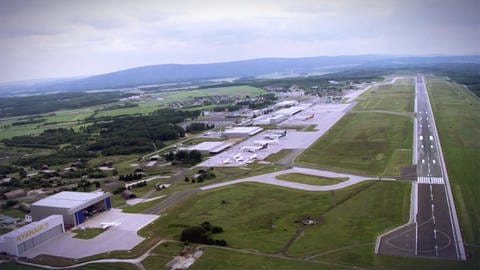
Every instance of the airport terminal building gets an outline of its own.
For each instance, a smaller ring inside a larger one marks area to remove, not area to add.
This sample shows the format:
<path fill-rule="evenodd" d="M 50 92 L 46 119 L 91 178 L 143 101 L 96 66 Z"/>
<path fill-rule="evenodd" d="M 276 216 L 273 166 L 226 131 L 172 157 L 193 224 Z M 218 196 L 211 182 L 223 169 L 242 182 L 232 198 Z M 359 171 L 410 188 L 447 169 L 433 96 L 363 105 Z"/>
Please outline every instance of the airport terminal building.
<path fill-rule="evenodd" d="M 88 193 L 84 192 L 74 192 L 64 191 L 45 198 L 36 202 L 31 205 L 31 213 L 33 221 L 41 220 L 52 215 L 62 215 L 65 226 L 69 227 L 73 227 L 83 223 L 87 219 L 94 214 L 111 209 L 110 193 L 101 191 Z"/>
<path fill-rule="evenodd" d="M 53 215 L 38 221 L 34 222 L 1 236 L 0 241 L 0 251 L 11 255 L 20 256 L 24 252 L 59 234 L 64 233 L 64 228 L 63 217 L 60 215 Z"/>

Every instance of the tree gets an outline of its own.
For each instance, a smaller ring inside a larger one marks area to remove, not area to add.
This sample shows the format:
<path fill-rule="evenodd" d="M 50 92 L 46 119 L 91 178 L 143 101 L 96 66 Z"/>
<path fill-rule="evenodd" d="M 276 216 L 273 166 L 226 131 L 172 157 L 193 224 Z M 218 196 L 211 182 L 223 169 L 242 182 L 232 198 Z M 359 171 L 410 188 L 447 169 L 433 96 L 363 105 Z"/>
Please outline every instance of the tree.
<path fill-rule="evenodd" d="M 189 154 L 187 151 L 183 150 L 179 150 L 175 155 L 175 159 L 179 160 L 180 161 L 184 161 L 188 160 Z"/>
<path fill-rule="evenodd" d="M 173 151 L 168 152 L 170 153 L 165 154 L 165 160 L 168 161 L 173 161 L 175 158 L 175 153 L 174 155 Z"/>
<path fill-rule="evenodd" d="M 193 226 L 183 230 L 181 234 L 181 241 L 186 241 L 198 243 L 205 243 L 209 239 L 207 235 L 207 231 L 203 228 L 199 226 Z"/>
<path fill-rule="evenodd" d="M 199 151 L 195 150 L 194 150 L 189 153 L 189 160 L 192 162 L 197 163 L 201 161 L 202 157 L 201 153 Z"/>

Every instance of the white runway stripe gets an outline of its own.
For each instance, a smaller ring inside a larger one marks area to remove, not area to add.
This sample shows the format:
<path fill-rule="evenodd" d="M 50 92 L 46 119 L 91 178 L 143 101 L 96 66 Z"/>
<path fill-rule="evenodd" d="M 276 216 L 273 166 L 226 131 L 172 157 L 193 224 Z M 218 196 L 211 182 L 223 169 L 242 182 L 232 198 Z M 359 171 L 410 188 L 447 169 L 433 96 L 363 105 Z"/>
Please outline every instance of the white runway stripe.
<path fill-rule="evenodd" d="M 439 177 L 418 177 L 417 180 L 418 183 L 435 184 L 444 184 L 443 178 Z"/>

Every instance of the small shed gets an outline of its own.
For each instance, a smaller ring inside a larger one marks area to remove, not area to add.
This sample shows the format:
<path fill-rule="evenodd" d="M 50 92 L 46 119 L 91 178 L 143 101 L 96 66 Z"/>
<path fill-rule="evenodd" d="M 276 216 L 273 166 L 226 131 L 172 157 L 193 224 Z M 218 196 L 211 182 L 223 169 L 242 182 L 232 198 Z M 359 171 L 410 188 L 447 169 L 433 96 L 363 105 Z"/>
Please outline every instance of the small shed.
<path fill-rule="evenodd" d="M 4 199 L 7 200 L 13 199 L 25 196 L 27 195 L 26 191 L 23 189 L 18 189 L 16 190 L 15 190 L 8 192 L 3 195 Z"/>
<path fill-rule="evenodd" d="M 136 198 L 137 196 L 129 190 L 124 190 L 121 194 L 124 199 L 127 200 Z"/>

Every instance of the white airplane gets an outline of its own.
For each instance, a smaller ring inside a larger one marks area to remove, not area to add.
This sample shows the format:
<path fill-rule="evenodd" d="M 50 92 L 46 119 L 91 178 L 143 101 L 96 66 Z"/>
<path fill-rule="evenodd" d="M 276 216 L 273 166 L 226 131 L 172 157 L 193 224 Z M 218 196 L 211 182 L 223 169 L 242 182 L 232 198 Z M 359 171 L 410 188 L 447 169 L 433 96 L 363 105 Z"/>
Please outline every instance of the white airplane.
<path fill-rule="evenodd" d="M 272 140 L 278 140 L 281 136 L 282 135 L 274 134 L 268 134 L 264 136 L 264 138 Z"/>
<path fill-rule="evenodd" d="M 257 154 L 255 154 L 249 157 L 251 158 L 248 159 L 253 160 L 257 158 Z"/>
<path fill-rule="evenodd" d="M 100 224 L 102 228 L 103 229 L 105 230 L 106 229 L 113 226 L 117 226 L 121 224 L 120 222 L 104 222 L 100 223 Z"/>
<path fill-rule="evenodd" d="M 242 151 L 254 153 L 259 150 L 264 148 L 260 146 L 245 146 L 241 148 L 242 150 Z"/>
<path fill-rule="evenodd" d="M 257 145 L 262 146 L 270 144 L 274 144 L 278 142 L 278 140 L 257 140 L 252 143 L 255 145 Z"/>

